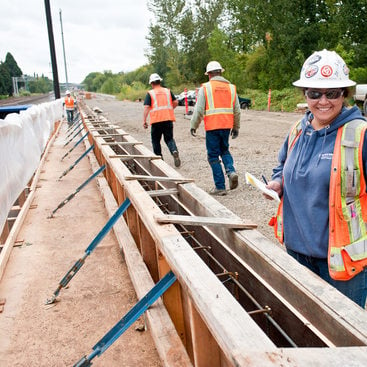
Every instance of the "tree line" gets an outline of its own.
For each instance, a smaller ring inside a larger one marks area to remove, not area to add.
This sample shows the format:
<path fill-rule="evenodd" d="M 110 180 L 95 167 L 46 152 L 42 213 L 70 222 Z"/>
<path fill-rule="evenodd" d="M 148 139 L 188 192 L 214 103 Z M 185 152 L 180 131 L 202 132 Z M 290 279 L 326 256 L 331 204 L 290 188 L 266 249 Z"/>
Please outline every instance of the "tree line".
<path fill-rule="evenodd" d="M 150 45 L 148 56 L 150 63 L 157 72 L 163 74 L 168 82 L 174 85 L 185 81 L 199 83 L 205 80 L 204 72 L 207 61 L 218 60 L 226 70 L 226 76 L 237 85 L 255 89 L 282 89 L 290 86 L 293 81 L 299 78 L 299 73 L 305 59 L 315 51 L 323 49 L 335 50 L 344 58 L 351 70 L 351 78 L 359 82 L 367 82 L 367 19 L 365 15 L 367 10 L 366 0 L 241 0 L 177 0 L 173 2 L 169 0 L 149 0 L 149 9 L 153 12 L 155 21 L 150 25 L 148 38 Z"/>
<path fill-rule="evenodd" d="M 149 73 L 156 72 L 164 78 L 164 82 L 171 88 L 186 85 L 199 85 L 207 79 L 204 74 L 206 64 L 211 60 L 218 60 L 225 69 L 225 77 L 237 85 L 239 91 L 250 88 L 265 91 L 269 89 L 280 90 L 291 86 L 291 83 L 299 78 L 299 73 L 305 59 L 315 51 L 325 49 L 334 50 L 342 56 L 351 70 L 350 77 L 359 83 L 367 83 L 367 4 L 366 0 L 292 0 L 174 0 L 148 0 L 148 7 L 153 16 L 147 37 L 150 46 L 146 52 L 149 63 L 133 72 L 113 75 L 109 72 L 89 74 L 85 81 L 86 86 L 96 91 L 100 88 L 117 91 L 137 83 L 147 84 Z"/>
<path fill-rule="evenodd" d="M 12 77 L 22 77 L 23 73 L 11 53 L 7 52 L 4 62 L 0 62 L 0 96 L 8 97 L 13 95 L 13 84 Z M 32 78 L 31 77 L 29 81 L 25 81 L 18 86 L 22 94 L 33 93 L 47 93 L 53 89 L 52 85 L 52 81 L 42 75 L 41 77 L 36 76 Z"/>

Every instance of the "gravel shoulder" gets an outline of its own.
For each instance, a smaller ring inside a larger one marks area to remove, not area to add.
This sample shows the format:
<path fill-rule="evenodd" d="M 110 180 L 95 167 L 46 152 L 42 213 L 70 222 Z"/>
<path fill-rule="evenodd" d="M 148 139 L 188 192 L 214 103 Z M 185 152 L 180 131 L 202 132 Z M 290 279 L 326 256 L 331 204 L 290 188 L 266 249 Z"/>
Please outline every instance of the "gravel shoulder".
<path fill-rule="evenodd" d="M 273 167 L 277 164 L 278 151 L 291 125 L 303 116 L 300 113 L 273 112 L 250 110 L 241 110 L 241 126 L 239 138 L 230 140 L 230 150 L 234 158 L 235 166 L 240 178 L 238 188 L 228 192 L 227 196 L 217 197 L 217 200 L 241 218 L 249 219 L 257 223 L 260 232 L 274 242 L 273 228 L 268 225 L 269 219 L 275 214 L 277 207 L 275 201 L 266 200 L 258 190 L 246 184 L 245 179 L 246 170 L 259 179 L 263 175 L 270 179 Z M 205 133 L 203 123 L 199 126 L 196 137 L 192 137 L 190 133 L 190 116 L 185 115 L 185 107 L 178 106 L 175 110 L 176 120 L 174 127 L 174 135 L 182 162 L 179 168 L 174 167 L 173 160 L 163 140 L 162 145 L 163 156 L 166 162 L 179 171 L 184 177 L 193 178 L 197 186 L 208 192 L 214 185 L 210 168 L 206 158 L 205 139 Z M 150 135 L 150 129 L 145 130 L 142 126 L 143 120 L 143 102 L 118 101 L 109 96 L 97 95 L 85 102 L 92 108 L 97 107 L 102 110 L 102 114 L 111 122 L 119 126 L 138 140 L 143 142 L 145 146 L 152 150 Z M 194 108 L 189 107 L 189 114 Z"/>

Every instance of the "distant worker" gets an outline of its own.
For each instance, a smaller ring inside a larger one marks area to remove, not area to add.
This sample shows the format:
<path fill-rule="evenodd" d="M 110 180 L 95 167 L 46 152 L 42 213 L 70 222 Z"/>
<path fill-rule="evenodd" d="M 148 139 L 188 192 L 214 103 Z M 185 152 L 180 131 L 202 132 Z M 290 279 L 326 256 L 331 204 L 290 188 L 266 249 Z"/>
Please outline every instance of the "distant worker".
<path fill-rule="evenodd" d="M 162 135 L 167 146 L 174 159 L 174 163 L 175 167 L 179 167 L 181 163 L 176 143 L 173 137 L 173 122 L 175 121 L 174 108 L 177 108 L 178 102 L 173 93 L 167 88 L 162 87 L 161 84 L 162 79 L 157 73 L 150 74 L 149 83 L 153 87 L 147 94 L 144 102 L 143 125 L 144 129 L 148 128 L 147 120 L 149 115 L 151 130 L 151 138 L 154 154 L 159 155 L 163 158 L 160 140 L 161 142 Z"/>
<path fill-rule="evenodd" d="M 365 308 L 367 293 L 367 143 L 367 123 L 357 106 L 350 108 L 346 107 L 346 101 L 355 82 L 349 79 L 349 70 L 343 59 L 334 51 L 324 50 L 313 53 L 304 63 L 300 73 L 300 78 L 292 84 L 302 90 L 309 109 L 301 119 L 293 125 L 285 139 L 278 155 L 279 165 L 273 169 L 272 179 L 266 187 L 275 190 L 281 199 L 277 214 L 271 221 L 276 236 L 280 242 L 284 244 L 288 254 L 362 307 Z"/>
<path fill-rule="evenodd" d="M 238 176 L 235 170 L 233 158 L 229 150 L 229 135 L 234 139 L 239 135 L 241 111 L 235 85 L 232 84 L 227 80 L 221 76 L 224 70 L 218 61 L 212 61 L 207 64 L 205 75 L 209 76 L 209 82 L 203 84 L 199 90 L 197 101 L 191 120 L 191 135 L 196 137 L 196 131 L 203 118 L 206 134 L 206 140 L 207 158 L 212 170 L 215 187 L 208 192 L 213 195 L 222 196 L 227 194 L 224 174 L 222 169 L 221 162 L 223 163 L 226 175 L 228 176 L 230 190 L 235 189 L 238 185 Z"/>
<path fill-rule="evenodd" d="M 74 114 L 75 104 L 74 98 L 71 95 L 69 90 L 68 89 L 65 93 L 66 96 L 65 97 L 64 103 L 67 116 L 67 120 L 69 126 L 70 125 L 73 123 Z"/>

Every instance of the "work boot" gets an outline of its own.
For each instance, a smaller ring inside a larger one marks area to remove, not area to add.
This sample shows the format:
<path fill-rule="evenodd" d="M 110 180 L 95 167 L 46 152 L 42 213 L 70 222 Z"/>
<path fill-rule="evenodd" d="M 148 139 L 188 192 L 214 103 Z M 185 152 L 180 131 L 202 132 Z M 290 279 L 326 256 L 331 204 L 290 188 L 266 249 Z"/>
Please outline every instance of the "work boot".
<path fill-rule="evenodd" d="M 178 151 L 174 151 L 172 154 L 174 158 L 174 163 L 175 167 L 179 167 L 181 165 L 181 161 L 180 160 Z"/>
<path fill-rule="evenodd" d="M 219 196 L 223 196 L 227 195 L 227 193 L 226 189 L 217 189 L 216 187 L 212 189 L 209 192 L 210 195 Z"/>
<path fill-rule="evenodd" d="M 231 172 L 228 177 L 229 179 L 229 186 L 230 190 L 232 190 L 238 187 L 238 176 L 236 172 Z"/>

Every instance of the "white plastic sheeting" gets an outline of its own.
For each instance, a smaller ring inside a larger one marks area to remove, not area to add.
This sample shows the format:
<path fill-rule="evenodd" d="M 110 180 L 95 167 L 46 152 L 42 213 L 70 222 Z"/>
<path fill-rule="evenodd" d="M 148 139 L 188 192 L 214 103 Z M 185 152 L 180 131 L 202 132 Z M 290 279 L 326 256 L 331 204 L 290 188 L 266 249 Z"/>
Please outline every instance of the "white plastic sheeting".
<path fill-rule="evenodd" d="M 55 101 L 32 106 L 26 110 L 19 113 L 12 113 L 6 116 L 5 119 L 0 119 L 0 210 L 0 231 L 2 230 L 8 214 L 15 201 L 27 185 L 35 172 L 39 164 L 41 156 L 54 129 L 55 122 L 62 119 L 63 109 L 62 98 Z"/>

